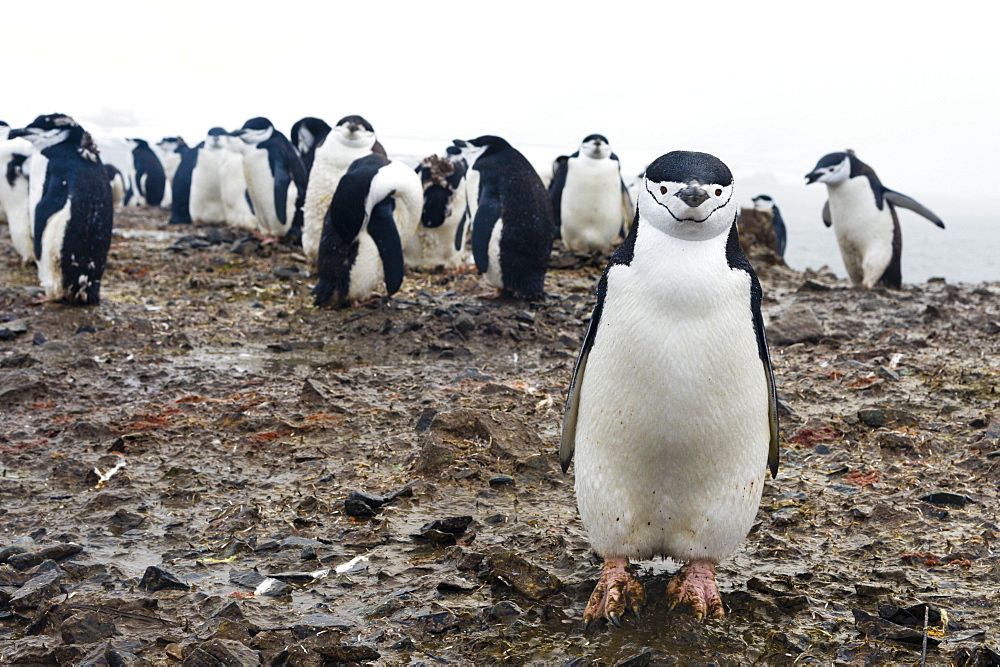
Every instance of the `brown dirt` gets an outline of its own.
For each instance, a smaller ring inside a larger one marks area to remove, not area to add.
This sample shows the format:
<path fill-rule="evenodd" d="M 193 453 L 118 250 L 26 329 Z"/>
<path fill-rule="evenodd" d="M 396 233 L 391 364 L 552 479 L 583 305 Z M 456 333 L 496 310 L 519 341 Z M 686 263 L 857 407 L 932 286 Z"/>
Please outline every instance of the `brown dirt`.
<path fill-rule="evenodd" d="M 584 631 L 580 617 L 599 568 L 576 513 L 572 472 L 561 474 L 556 458 L 564 397 L 600 270 L 599 263 L 556 257 L 542 302 L 482 300 L 484 286 L 474 273 L 409 274 L 396 297 L 353 310 L 314 310 L 305 259 L 288 248 L 244 243 L 231 230 L 170 228 L 159 211 L 135 210 L 119 214 L 100 306 L 31 305 L 39 290 L 34 273 L 5 254 L 0 270 L 0 433 L 0 549 L 18 543 L 27 554 L 0 556 L 0 664 L 314 664 L 374 660 L 384 664 L 487 663 L 627 664 L 790 662 L 871 664 L 920 661 L 922 632 L 883 619 L 895 608 L 921 603 L 946 612 L 950 626 L 932 613 L 928 663 L 987 663 L 999 642 L 1000 558 L 996 553 L 1000 454 L 1000 286 L 929 283 L 895 292 L 854 290 L 827 273 L 802 274 L 761 261 L 766 314 L 782 344 L 771 344 L 782 402 L 780 474 L 767 484 L 757 523 L 742 550 L 718 569 L 728 618 L 704 623 L 681 611 L 668 612 L 662 593 L 675 564 L 657 561 L 640 565 L 650 600 L 642 621 Z"/>

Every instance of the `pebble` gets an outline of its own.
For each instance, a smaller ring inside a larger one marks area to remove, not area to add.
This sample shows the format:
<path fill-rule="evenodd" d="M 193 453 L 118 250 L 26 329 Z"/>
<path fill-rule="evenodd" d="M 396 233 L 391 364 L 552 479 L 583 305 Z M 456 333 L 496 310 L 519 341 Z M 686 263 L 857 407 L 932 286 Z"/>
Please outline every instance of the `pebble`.
<path fill-rule="evenodd" d="M 940 506 L 945 506 L 957 508 L 962 508 L 967 505 L 976 502 L 971 498 L 964 495 L 948 492 L 934 492 L 920 497 L 919 500 Z"/>
<path fill-rule="evenodd" d="M 494 620 L 509 622 L 518 616 L 522 614 L 522 610 L 513 602 L 509 600 L 504 600 L 495 604 L 489 611 L 489 617 Z"/>
<path fill-rule="evenodd" d="M 536 565 L 513 553 L 502 553 L 490 556 L 487 565 L 487 577 L 492 583 L 511 587 L 532 600 L 540 600 L 559 591 L 562 587 L 562 583 L 558 578 Z"/>
<path fill-rule="evenodd" d="M 489 485 L 492 487 L 510 487 L 515 485 L 515 480 L 512 476 L 506 475 L 495 475 L 489 481 Z"/>
<path fill-rule="evenodd" d="M 138 586 L 139 589 L 151 592 L 162 590 L 187 590 L 191 587 L 182 581 L 175 575 L 160 567 L 156 566 L 149 566 L 146 570 Z"/>
<path fill-rule="evenodd" d="M 235 570 L 230 570 L 229 578 L 230 582 L 246 588 L 253 589 L 257 595 L 276 598 L 290 595 L 292 591 L 292 587 L 288 584 L 273 578 L 264 576 L 257 572 L 249 571 L 243 572 Z"/>
<path fill-rule="evenodd" d="M 27 582 L 9 599 L 8 604 L 13 610 L 23 610 L 37 608 L 43 601 L 61 594 L 61 587 L 59 583 L 62 572 L 58 570 L 52 570 L 38 575 Z"/>

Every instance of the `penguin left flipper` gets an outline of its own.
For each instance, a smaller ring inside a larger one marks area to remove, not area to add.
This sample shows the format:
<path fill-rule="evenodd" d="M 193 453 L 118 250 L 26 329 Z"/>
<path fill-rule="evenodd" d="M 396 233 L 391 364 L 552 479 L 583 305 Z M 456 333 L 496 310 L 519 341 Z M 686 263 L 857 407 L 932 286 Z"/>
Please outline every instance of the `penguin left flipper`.
<path fill-rule="evenodd" d="M 636 208 L 626 185 L 622 179 L 621 183 L 622 211 L 622 223 L 620 231 L 621 239 L 626 237 L 630 225 L 633 221 L 633 217 L 636 213 Z"/>
<path fill-rule="evenodd" d="M 35 258 L 39 260 L 42 258 L 42 245 L 43 235 L 47 222 L 52 215 L 63 208 L 66 204 L 69 191 L 67 178 L 54 178 L 45 179 L 45 186 L 41 198 L 35 208 L 34 241 L 34 248 Z"/>
<path fill-rule="evenodd" d="M 501 205 L 499 194 L 495 192 L 493 187 L 486 183 L 481 183 L 479 198 L 479 204 L 473 224 L 472 241 L 473 254 L 477 268 L 482 273 L 486 273 L 489 267 L 489 245 L 494 227 L 501 214 Z"/>
<path fill-rule="evenodd" d="M 395 207 L 394 190 L 373 208 L 368 223 L 367 231 L 377 247 L 383 266 L 384 279 L 387 291 L 390 296 L 397 292 L 402 283 L 404 270 L 402 245 L 393 215 Z"/>
<path fill-rule="evenodd" d="M 274 178 L 274 196 L 275 212 L 282 225 L 286 224 L 287 212 L 287 196 L 289 185 L 292 181 L 292 176 L 282 161 L 276 160 L 271 164 Z"/>
<path fill-rule="evenodd" d="M 934 224 L 941 228 L 945 228 L 944 222 L 928 209 L 913 199 L 899 192 L 885 188 L 884 192 L 884 196 L 887 201 L 896 206 L 910 210 L 929 220 Z"/>
<path fill-rule="evenodd" d="M 830 212 L 829 199 L 824 204 L 822 212 L 822 219 L 825 226 L 829 228 L 832 224 L 832 217 Z"/>

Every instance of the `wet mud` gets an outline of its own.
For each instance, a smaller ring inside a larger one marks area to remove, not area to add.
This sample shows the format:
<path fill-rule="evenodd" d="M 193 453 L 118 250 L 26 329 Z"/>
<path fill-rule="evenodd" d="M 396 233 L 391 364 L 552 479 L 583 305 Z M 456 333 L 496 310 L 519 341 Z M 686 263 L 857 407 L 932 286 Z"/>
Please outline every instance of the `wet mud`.
<path fill-rule="evenodd" d="M 542 301 L 529 303 L 482 298 L 485 286 L 474 272 L 409 273 L 399 294 L 353 310 L 311 308 L 309 265 L 293 248 L 261 244 L 227 229 L 168 226 L 158 211 L 134 210 L 119 214 L 100 305 L 88 309 L 40 303 L 34 270 L 19 266 L 9 251 L 0 264 L 0 664 L 315 665 L 371 661 L 381 664 L 877 664 L 918 663 L 924 650 L 928 664 L 996 664 L 1000 635 L 998 487 L 1000 480 L 1000 284 L 952 285 L 940 280 L 892 291 L 860 292 L 826 272 L 801 273 L 759 261 L 776 380 L 781 400 L 781 471 L 767 483 L 756 524 L 741 551 L 718 568 L 727 618 L 705 621 L 666 606 L 663 589 L 677 564 L 665 560 L 639 564 L 650 600 L 641 621 L 625 618 L 622 627 L 582 628 L 582 611 L 600 569 L 575 510 L 572 471 L 561 473 L 556 456 L 565 394 L 602 263 L 558 254 Z"/>

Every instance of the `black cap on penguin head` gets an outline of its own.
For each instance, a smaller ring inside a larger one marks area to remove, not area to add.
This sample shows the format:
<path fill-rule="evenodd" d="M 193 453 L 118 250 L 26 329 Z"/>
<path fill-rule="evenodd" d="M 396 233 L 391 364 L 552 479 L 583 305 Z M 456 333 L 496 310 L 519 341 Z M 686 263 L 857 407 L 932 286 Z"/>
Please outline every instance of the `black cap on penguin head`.
<path fill-rule="evenodd" d="M 370 132 L 374 132 L 374 128 L 366 119 L 359 115 L 349 115 L 341 119 L 337 122 L 337 126 L 342 126 L 347 125 L 349 130 L 356 131 L 359 129 L 363 129 Z"/>
<path fill-rule="evenodd" d="M 645 178 L 654 183 L 663 182 L 686 183 L 694 181 L 704 185 L 711 184 L 726 186 L 733 184 L 733 176 L 728 166 L 715 156 L 706 153 L 687 151 L 673 151 L 658 158 L 647 168 Z"/>
<path fill-rule="evenodd" d="M 241 129 L 246 130 L 266 130 L 273 127 L 273 124 L 266 117 L 255 117 L 245 122 Z"/>

